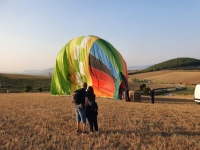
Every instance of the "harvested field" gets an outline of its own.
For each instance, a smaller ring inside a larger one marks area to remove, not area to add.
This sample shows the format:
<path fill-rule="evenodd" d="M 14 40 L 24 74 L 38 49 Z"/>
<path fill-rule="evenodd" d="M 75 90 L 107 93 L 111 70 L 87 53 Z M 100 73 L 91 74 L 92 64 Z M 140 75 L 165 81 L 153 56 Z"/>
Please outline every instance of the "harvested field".
<path fill-rule="evenodd" d="M 186 84 L 196 84 L 200 83 L 200 77 L 199 79 L 200 73 L 200 71 L 194 71 L 188 70 L 190 71 L 184 70 L 163 70 L 165 71 L 160 71 L 144 73 L 132 75 L 129 75 L 129 78 L 132 79 L 136 78 L 139 79 L 146 79 L 150 80 L 154 82 L 165 83 Z"/>
<path fill-rule="evenodd" d="M 140 149 L 144 150 L 149 149 L 158 149 L 162 150 L 175 149 L 200 149 L 200 125 L 199 120 L 200 118 L 199 107 L 193 100 L 193 96 L 181 97 L 156 97 L 155 104 L 151 104 L 148 97 L 142 97 L 142 102 L 127 102 L 109 99 L 97 98 L 97 102 L 99 106 L 99 135 L 89 135 L 75 134 L 75 113 L 73 105 L 71 102 L 71 97 L 59 96 L 52 96 L 48 93 L 23 93 L 15 94 L 12 93 L 8 94 L 0 94 L 0 149 Z M 89 127 L 87 125 L 87 131 L 89 131 Z"/>
<path fill-rule="evenodd" d="M 0 74 L 4 77 L 6 77 L 14 79 L 19 79 L 24 78 L 31 79 L 35 78 L 40 79 L 49 79 L 49 76 L 45 76 L 33 75 L 19 74 L 10 74 L 2 73 Z"/>

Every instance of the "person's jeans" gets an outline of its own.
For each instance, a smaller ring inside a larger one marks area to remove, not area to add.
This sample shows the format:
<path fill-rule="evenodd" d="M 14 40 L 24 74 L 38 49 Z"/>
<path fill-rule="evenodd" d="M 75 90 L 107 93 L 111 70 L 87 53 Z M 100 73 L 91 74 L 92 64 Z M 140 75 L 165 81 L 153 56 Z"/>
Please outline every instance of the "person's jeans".
<path fill-rule="evenodd" d="M 82 121 L 83 124 L 86 124 L 86 109 L 76 108 L 75 107 L 76 117 L 76 121 L 78 122 Z"/>
<path fill-rule="evenodd" d="M 88 117 L 88 121 L 90 125 L 90 132 L 93 132 L 94 130 L 95 128 L 95 131 L 98 131 L 97 116 L 95 115 L 89 115 Z M 93 128 L 94 126 L 94 129 Z"/>

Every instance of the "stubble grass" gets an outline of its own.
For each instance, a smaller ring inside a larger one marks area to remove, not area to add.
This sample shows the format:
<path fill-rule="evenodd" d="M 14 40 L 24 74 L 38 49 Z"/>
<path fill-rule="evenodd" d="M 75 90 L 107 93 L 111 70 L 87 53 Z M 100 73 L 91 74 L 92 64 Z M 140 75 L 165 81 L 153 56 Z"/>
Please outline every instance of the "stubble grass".
<path fill-rule="evenodd" d="M 180 97 L 176 98 L 156 97 L 155 104 L 151 104 L 148 97 L 142 97 L 142 102 L 127 102 L 109 99 L 97 98 L 97 102 L 99 106 L 98 122 L 100 131 L 99 135 L 89 135 L 75 134 L 75 124 L 76 126 L 74 106 L 71 102 L 71 97 L 61 96 L 52 96 L 48 93 L 22 93 L 12 94 L 0 94 L 0 149 L 156 149 L 160 150 L 171 149 L 200 149 L 200 125 L 199 121 L 200 117 L 199 109 L 199 105 L 195 104 L 191 97 Z M 89 127 L 87 123 L 87 131 L 89 131 Z"/>

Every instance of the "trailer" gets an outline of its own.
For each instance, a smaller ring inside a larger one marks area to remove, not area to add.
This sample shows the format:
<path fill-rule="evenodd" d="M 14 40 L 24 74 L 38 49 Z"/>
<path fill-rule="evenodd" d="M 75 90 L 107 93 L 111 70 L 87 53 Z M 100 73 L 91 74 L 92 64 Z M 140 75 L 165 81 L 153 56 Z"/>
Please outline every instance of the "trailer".
<path fill-rule="evenodd" d="M 198 104 L 200 104 L 200 84 L 197 84 L 195 88 L 194 95 L 194 101 Z"/>

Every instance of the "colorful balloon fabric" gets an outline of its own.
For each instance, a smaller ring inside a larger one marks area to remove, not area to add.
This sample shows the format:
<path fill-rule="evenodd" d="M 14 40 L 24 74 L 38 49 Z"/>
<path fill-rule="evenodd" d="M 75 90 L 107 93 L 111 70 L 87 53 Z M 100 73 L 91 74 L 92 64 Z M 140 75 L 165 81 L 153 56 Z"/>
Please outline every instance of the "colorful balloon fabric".
<path fill-rule="evenodd" d="M 92 86 L 97 97 L 105 97 L 110 98 L 119 99 L 118 95 L 119 89 L 123 88 L 124 89 L 128 88 L 128 78 L 126 62 L 124 60 L 121 54 L 108 42 L 96 36 L 81 36 L 70 41 L 61 49 L 57 56 L 56 61 L 56 65 L 55 65 L 51 81 L 51 95 L 72 95 L 74 91 L 80 88 L 83 82 L 87 82 L 88 86 Z"/>

